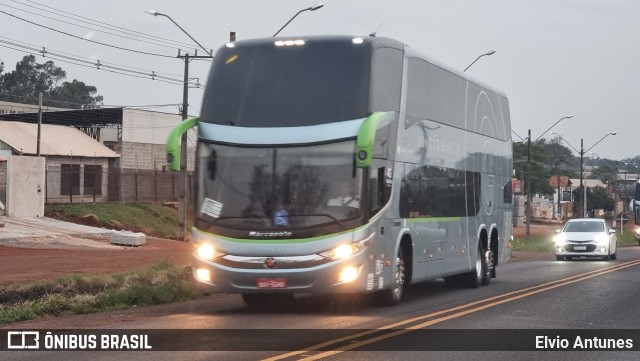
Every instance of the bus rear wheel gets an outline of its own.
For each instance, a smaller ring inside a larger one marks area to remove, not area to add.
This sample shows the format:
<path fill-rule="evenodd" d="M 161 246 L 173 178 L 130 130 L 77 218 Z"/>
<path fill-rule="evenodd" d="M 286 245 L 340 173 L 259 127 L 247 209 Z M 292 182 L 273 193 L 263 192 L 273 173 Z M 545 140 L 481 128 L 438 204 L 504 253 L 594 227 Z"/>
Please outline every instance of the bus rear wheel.
<path fill-rule="evenodd" d="M 490 279 L 490 271 L 488 268 L 487 262 L 484 251 L 480 242 L 479 242 L 475 261 L 475 265 L 474 269 L 466 274 L 466 280 L 465 285 L 469 288 L 478 288 L 482 285 L 488 284 Z"/>

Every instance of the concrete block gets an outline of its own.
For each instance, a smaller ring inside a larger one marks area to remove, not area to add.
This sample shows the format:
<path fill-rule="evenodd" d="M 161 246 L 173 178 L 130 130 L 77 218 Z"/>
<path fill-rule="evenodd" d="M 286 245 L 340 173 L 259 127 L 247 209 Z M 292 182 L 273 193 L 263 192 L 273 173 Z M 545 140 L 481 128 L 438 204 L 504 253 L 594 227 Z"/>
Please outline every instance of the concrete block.
<path fill-rule="evenodd" d="M 523 227 L 525 224 L 525 217 L 521 217 L 515 216 L 513 218 L 513 227 Z"/>
<path fill-rule="evenodd" d="M 125 245 L 130 246 L 140 246 L 146 243 L 146 236 L 144 233 L 140 233 L 124 231 L 113 231 L 111 235 L 111 244 Z"/>
<path fill-rule="evenodd" d="M 525 208 L 523 207 L 514 207 L 513 211 L 513 215 L 519 217 L 524 217 L 525 215 Z"/>

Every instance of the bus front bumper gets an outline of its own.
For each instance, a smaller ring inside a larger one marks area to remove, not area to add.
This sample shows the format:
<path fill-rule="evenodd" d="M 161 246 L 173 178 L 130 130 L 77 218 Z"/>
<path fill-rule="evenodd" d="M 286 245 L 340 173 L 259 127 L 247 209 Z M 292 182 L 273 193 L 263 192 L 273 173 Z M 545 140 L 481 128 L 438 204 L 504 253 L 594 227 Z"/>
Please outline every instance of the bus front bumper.
<path fill-rule="evenodd" d="M 199 288 L 206 292 L 219 293 L 316 293 L 320 294 L 335 293 L 357 293 L 371 291 L 382 287 L 382 267 L 368 267 L 366 251 L 346 259 L 321 262 L 305 260 L 297 260 L 293 257 L 237 257 L 221 259 L 211 261 L 203 260 L 194 254 L 193 261 L 193 274 L 196 280 L 200 282 Z"/>

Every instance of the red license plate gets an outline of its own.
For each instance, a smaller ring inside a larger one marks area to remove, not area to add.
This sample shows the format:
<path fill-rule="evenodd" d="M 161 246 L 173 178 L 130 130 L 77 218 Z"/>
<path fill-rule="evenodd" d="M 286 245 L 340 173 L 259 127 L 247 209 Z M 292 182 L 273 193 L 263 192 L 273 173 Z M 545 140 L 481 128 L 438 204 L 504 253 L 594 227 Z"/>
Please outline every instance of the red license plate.
<path fill-rule="evenodd" d="M 257 279 L 257 287 L 260 288 L 286 288 L 287 286 L 287 282 L 285 278 L 261 278 Z"/>

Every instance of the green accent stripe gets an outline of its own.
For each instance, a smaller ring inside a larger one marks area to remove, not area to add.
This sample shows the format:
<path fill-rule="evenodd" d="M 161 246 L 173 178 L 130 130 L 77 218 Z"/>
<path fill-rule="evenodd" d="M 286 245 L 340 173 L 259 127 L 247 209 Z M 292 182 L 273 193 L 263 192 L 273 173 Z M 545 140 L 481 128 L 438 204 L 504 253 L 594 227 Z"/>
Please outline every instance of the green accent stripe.
<path fill-rule="evenodd" d="M 406 219 L 407 224 L 408 223 L 425 223 L 446 222 L 458 222 L 462 220 L 462 217 L 421 217 L 419 218 L 412 218 Z"/>
<path fill-rule="evenodd" d="M 365 225 L 352 229 L 336 233 L 313 237 L 300 239 L 271 239 L 267 238 L 255 239 L 241 239 L 218 235 L 200 230 L 194 227 L 191 229 L 203 234 L 212 237 L 218 238 L 229 242 L 247 244 L 298 244 L 314 242 L 329 238 L 348 234 L 363 229 L 371 224 L 365 224 Z"/>
<path fill-rule="evenodd" d="M 180 171 L 180 148 L 181 136 L 185 133 L 191 128 L 198 125 L 199 119 L 198 117 L 193 117 L 188 119 L 184 120 L 179 124 L 173 128 L 168 137 L 167 142 L 166 148 L 167 156 L 168 168 L 173 171 Z"/>
<path fill-rule="evenodd" d="M 361 127 L 357 138 L 356 147 L 356 165 L 358 168 L 362 168 L 370 166 L 372 159 L 373 148 L 378 122 L 388 113 L 384 112 L 374 112 L 368 116 Z M 362 159 L 359 156 L 364 155 Z"/>

